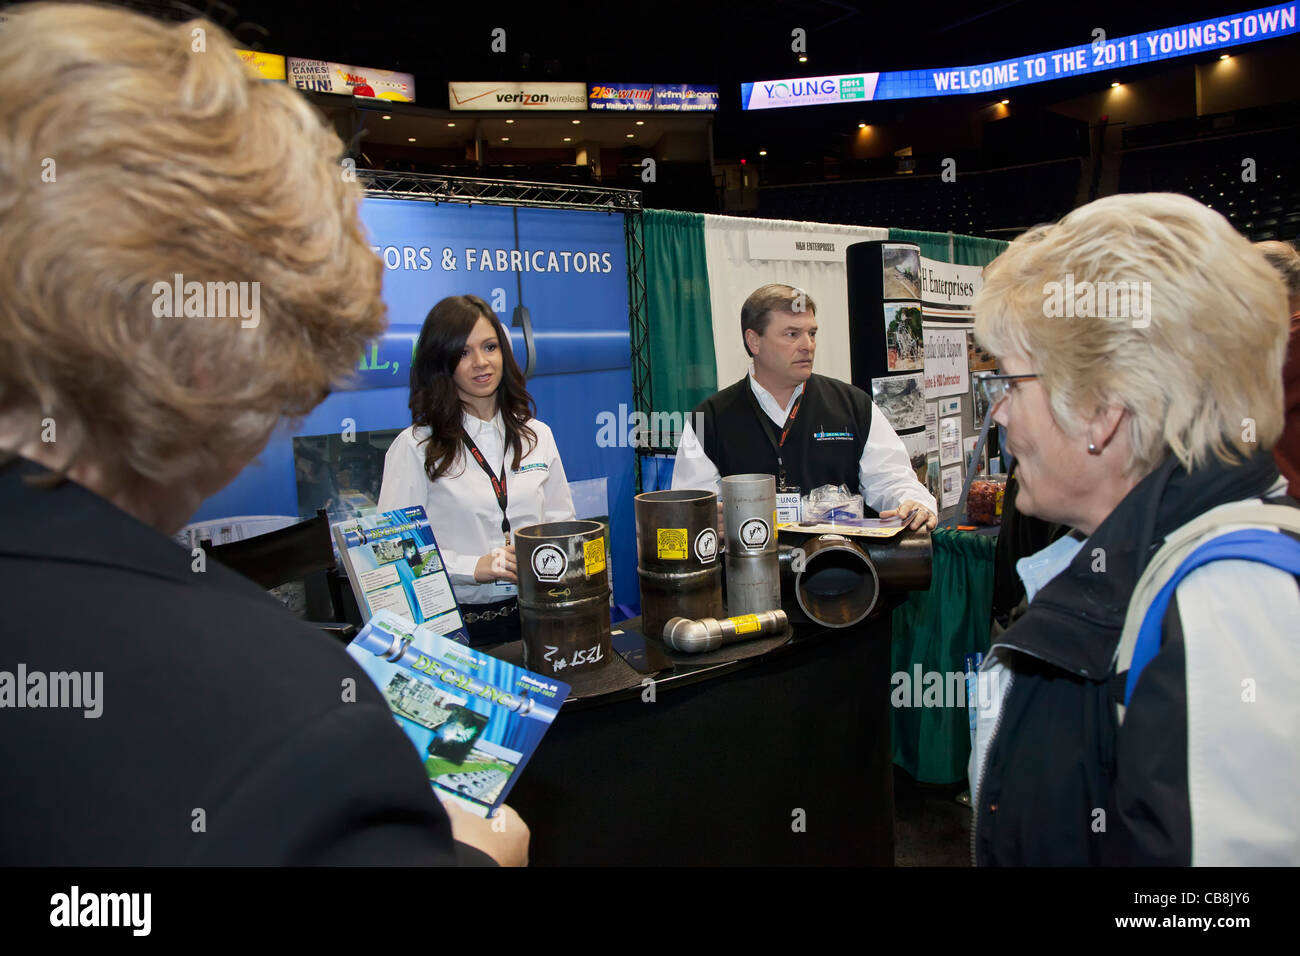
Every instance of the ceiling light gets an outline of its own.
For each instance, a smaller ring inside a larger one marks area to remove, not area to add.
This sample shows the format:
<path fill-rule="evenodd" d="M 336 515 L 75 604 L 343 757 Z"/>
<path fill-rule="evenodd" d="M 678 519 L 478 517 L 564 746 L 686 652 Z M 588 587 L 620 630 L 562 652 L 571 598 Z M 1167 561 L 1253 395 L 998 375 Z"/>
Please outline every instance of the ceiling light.
<path fill-rule="evenodd" d="M 1115 81 L 1111 83 L 1111 88 L 1118 88 L 1122 85 L 1117 81 Z"/>
<path fill-rule="evenodd" d="M 1008 105 L 1010 101 L 1008 100 L 1010 99 L 1004 99 L 1000 101 L 1000 105 Z"/>
<path fill-rule="evenodd" d="M 1230 55 L 1226 54 L 1222 54 L 1219 58 L 1221 61 L 1228 60 L 1230 59 Z"/>
<path fill-rule="evenodd" d="M 565 142 L 570 142 L 572 141 L 572 137 L 564 137 L 563 140 Z"/>
<path fill-rule="evenodd" d="M 391 115 L 385 114 L 380 117 L 384 120 L 391 120 Z"/>
<path fill-rule="evenodd" d="M 758 155 L 761 157 L 768 155 L 766 150 L 759 150 Z"/>
<path fill-rule="evenodd" d="M 861 121 L 858 125 L 859 130 L 860 129 L 865 129 L 867 128 L 867 124 Z"/>
<path fill-rule="evenodd" d="M 636 123 L 637 126 L 643 126 L 646 122 L 642 120 L 637 120 Z"/>
<path fill-rule="evenodd" d="M 509 142 L 511 138 L 507 137 L 501 137 L 501 141 L 504 142 Z"/>
<path fill-rule="evenodd" d="M 414 137 L 408 137 L 408 142 L 416 142 L 416 138 Z"/>
<path fill-rule="evenodd" d="M 626 133 L 626 138 L 630 138 L 628 139 L 634 138 L 635 133 L 628 133 L 627 135 Z"/>
<path fill-rule="evenodd" d="M 447 125 L 450 129 L 456 126 L 456 122 L 448 122 Z"/>
<path fill-rule="evenodd" d="M 512 124 L 516 121 L 512 119 L 506 119 L 505 121 L 507 125 Z"/>
<path fill-rule="evenodd" d="M 571 121 L 573 125 L 579 125 L 582 121 L 578 119 L 575 119 Z"/>

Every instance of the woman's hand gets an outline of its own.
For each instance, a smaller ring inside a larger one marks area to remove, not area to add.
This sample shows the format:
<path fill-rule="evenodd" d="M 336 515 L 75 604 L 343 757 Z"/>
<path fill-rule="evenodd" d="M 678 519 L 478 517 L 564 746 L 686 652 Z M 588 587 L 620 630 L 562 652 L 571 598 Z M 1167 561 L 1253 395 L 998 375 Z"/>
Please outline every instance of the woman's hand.
<path fill-rule="evenodd" d="M 503 580 L 513 583 L 517 583 L 517 566 L 514 546 L 497 548 L 481 557 L 477 562 L 474 573 L 474 580 L 479 583 L 491 583 L 498 580 Z"/>

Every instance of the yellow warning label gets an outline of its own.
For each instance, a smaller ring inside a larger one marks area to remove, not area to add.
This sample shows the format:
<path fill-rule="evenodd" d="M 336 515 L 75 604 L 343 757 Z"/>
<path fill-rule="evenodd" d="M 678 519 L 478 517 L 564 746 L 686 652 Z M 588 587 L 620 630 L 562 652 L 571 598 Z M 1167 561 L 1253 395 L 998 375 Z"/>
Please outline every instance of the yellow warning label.
<path fill-rule="evenodd" d="M 736 633 L 741 634 L 755 632 L 760 629 L 760 624 L 757 615 L 750 614 L 731 618 L 735 627 Z"/>
<path fill-rule="evenodd" d="M 591 576 L 605 570 L 606 564 L 605 542 L 603 536 L 584 543 L 584 563 L 586 576 Z"/>
<path fill-rule="evenodd" d="M 688 547 L 687 528 L 675 529 L 662 528 L 657 530 L 657 553 L 659 558 L 665 560 L 686 560 L 688 556 Z"/>

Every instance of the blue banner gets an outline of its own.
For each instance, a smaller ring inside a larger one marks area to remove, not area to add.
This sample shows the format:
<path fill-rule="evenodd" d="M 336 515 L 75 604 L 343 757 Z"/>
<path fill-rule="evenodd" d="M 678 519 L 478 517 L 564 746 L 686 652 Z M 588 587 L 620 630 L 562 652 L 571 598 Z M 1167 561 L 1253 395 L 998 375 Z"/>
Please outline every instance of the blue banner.
<path fill-rule="evenodd" d="M 718 90 L 716 86 L 694 86 L 687 84 L 654 84 L 654 110 L 659 111 L 716 111 L 718 107 Z"/>
<path fill-rule="evenodd" d="M 241 515 L 298 514 L 293 436 L 337 434 L 351 427 L 357 433 L 406 428 L 411 422 L 408 404 L 410 359 L 415 339 L 429 309 L 446 295 L 473 294 L 483 298 L 511 328 L 512 347 L 522 368 L 533 355 L 528 387 L 538 406 L 538 418 L 552 427 L 569 481 L 607 478 L 614 594 L 617 605 L 638 605 L 634 513 L 634 451 L 621 434 L 611 443 L 596 425 L 602 410 L 617 416 L 620 404 L 632 408 L 627 273 L 623 216 L 608 213 L 449 204 L 370 198 L 363 203 L 362 216 L 372 244 L 385 264 L 384 293 L 390 329 L 362 355 L 352 389 L 334 393 L 293 428 L 280 428 L 262 454 L 226 488 L 202 504 L 193 521 Z"/>
<path fill-rule="evenodd" d="M 1090 42 L 1045 53 L 967 67 L 863 73 L 742 83 L 741 109 L 763 109 L 992 92 L 1037 83 L 1117 69 L 1276 38 L 1297 32 L 1295 2 L 1112 39 L 1097 34 Z"/>

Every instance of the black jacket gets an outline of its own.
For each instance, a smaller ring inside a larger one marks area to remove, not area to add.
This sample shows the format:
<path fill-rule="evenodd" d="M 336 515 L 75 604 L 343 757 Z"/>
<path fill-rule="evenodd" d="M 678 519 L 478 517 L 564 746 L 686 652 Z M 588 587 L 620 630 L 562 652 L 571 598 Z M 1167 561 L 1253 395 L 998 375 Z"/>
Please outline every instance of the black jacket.
<path fill-rule="evenodd" d="M 1188 735 L 1182 626 L 1176 599 L 1165 617 L 1162 650 L 1147 666 L 1119 734 L 1115 706 L 1125 675 L 1112 675 L 1112 665 L 1133 588 L 1165 537 L 1195 517 L 1221 504 L 1264 495 L 1279 477 L 1270 455 L 1262 452 L 1236 468 L 1214 463 L 1190 475 L 1172 457 L 1136 486 L 1094 532 L 1067 568 L 1043 587 L 1025 613 L 990 650 L 1006 662 L 1010 675 L 981 771 L 973 766 L 972 781 L 978 779 L 972 844 L 978 865 L 1082 865 L 1109 864 L 1186 865 L 1192 861 L 1192 814 L 1188 793 Z"/>
<path fill-rule="evenodd" d="M 87 718 L 85 708 L 17 708 L 8 699 L 0 713 L 0 865 L 357 864 L 427 865 L 492 862 L 484 854 L 453 842 L 448 818 L 432 792 L 417 755 L 369 678 L 335 641 L 294 617 L 254 584 L 213 562 L 197 574 L 187 550 L 72 481 L 47 489 L 28 486 L 20 475 L 45 471 L 20 459 L 0 472 L 0 672 L 102 672 L 100 716 Z M 355 702 L 345 702 L 345 680 L 355 684 Z"/>

